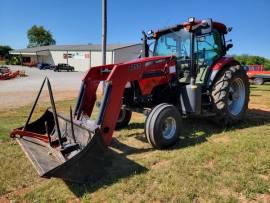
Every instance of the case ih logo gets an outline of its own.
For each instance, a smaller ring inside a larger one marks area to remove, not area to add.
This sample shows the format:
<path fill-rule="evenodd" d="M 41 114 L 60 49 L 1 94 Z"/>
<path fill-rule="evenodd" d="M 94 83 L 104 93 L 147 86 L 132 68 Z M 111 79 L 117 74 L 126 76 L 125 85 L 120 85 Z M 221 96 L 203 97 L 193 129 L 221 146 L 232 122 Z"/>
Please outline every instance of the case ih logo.
<path fill-rule="evenodd" d="M 137 70 L 141 68 L 141 64 L 139 63 L 137 64 L 131 64 L 128 69 L 129 71 L 129 72 Z"/>

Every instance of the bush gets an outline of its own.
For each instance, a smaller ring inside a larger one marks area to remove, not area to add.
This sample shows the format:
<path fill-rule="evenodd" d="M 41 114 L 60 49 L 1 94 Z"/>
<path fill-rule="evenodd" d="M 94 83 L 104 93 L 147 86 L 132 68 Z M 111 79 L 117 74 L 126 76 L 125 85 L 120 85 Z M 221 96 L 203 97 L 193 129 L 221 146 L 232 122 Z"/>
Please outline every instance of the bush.
<path fill-rule="evenodd" d="M 6 64 L 9 65 L 21 65 L 22 60 L 21 57 L 21 56 L 16 55 L 12 55 L 11 57 L 10 55 L 6 61 Z"/>
<path fill-rule="evenodd" d="M 270 62 L 269 61 L 264 64 L 265 70 L 270 70 Z"/>

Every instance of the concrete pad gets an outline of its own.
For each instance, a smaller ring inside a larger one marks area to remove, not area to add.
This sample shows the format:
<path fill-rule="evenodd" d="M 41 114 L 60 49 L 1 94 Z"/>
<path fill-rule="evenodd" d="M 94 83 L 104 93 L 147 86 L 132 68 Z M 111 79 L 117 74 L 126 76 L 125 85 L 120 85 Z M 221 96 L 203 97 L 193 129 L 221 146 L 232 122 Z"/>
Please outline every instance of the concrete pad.
<path fill-rule="evenodd" d="M 8 80 L 0 80 L 0 109 L 11 108 L 22 106 L 33 103 L 44 78 L 47 76 L 50 80 L 53 90 L 56 101 L 57 100 L 69 99 L 76 98 L 79 92 L 82 80 L 85 74 L 84 72 L 55 72 L 52 70 L 40 70 L 36 68 L 32 68 L 23 66 L 8 66 L 13 70 L 24 70 L 28 77 L 18 77 L 14 79 Z M 45 89 L 45 94 L 43 94 L 41 98 L 48 100 L 47 86 Z"/>

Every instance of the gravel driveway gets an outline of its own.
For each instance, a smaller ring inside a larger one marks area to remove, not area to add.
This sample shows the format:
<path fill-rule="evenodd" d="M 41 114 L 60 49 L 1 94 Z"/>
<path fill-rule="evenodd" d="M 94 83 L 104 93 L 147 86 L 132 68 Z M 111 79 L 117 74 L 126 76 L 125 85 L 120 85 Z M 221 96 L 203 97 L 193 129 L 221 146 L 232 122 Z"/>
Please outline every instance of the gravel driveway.
<path fill-rule="evenodd" d="M 69 99 L 77 97 L 80 87 L 82 79 L 85 73 L 83 72 L 55 72 L 51 70 L 40 70 L 36 68 L 32 68 L 19 66 L 8 66 L 13 70 L 24 70 L 29 77 L 18 77 L 14 79 L 8 80 L 0 80 L 0 108 L 12 108 L 29 104 L 33 103 L 34 100 L 44 78 L 47 76 L 50 80 L 54 94 L 55 99 L 58 100 Z M 41 100 L 49 101 L 47 87 L 46 87 L 44 92 L 41 96 Z"/>

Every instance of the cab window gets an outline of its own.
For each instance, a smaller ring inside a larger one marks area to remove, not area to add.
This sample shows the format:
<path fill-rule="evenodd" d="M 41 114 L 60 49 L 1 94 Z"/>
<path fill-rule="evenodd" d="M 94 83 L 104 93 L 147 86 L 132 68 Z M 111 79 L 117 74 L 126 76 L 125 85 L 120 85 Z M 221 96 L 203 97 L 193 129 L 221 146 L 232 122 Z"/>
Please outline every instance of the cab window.
<path fill-rule="evenodd" d="M 222 55 L 222 40 L 220 34 L 219 35 L 218 31 L 213 31 L 212 33 L 204 35 L 199 36 L 198 35 L 196 39 L 197 45 L 196 50 L 197 48 L 197 56 L 198 60 L 203 60 L 206 64 L 210 66 L 218 57 Z"/>
<path fill-rule="evenodd" d="M 189 57 L 190 53 L 190 33 L 182 29 L 174 32 L 170 32 L 162 35 L 156 40 L 154 51 L 154 56 L 168 56 L 173 55 L 177 57 Z"/>

